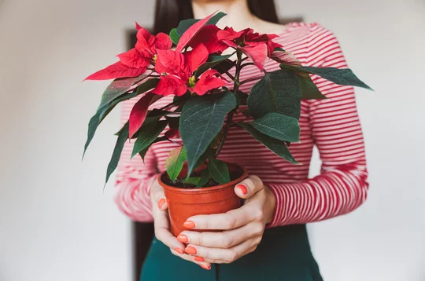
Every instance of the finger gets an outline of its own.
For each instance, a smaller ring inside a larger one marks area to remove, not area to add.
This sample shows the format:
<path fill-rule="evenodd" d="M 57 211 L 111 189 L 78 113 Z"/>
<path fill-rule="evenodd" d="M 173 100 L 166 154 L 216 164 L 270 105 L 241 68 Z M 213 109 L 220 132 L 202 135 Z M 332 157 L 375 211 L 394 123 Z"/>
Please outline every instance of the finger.
<path fill-rule="evenodd" d="M 234 189 L 236 194 L 242 199 L 246 199 L 251 197 L 264 188 L 263 182 L 261 180 L 258 176 L 252 175 L 251 175 L 236 185 Z"/>
<path fill-rule="evenodd" d="M 210 270 L 211 268 L 211 263 L 205 261 L 203 258 L 195 257 L 192 256 L 187 254 L 181 254 L 178 252 L 172 249 L 170 249 L 171 253 L 181 258 L 190 262 L 192 262 L 199 265 L 203 268 L 207 270 Z"/>
<path fill-rule="evenodd" d="M 246 225 L 236 229 L 220 232 L 207 232 L 187 231 L 183 231 L 177 238 L 180 242 L 188 244 L 188 243 L 192 244 L 206 247 L 228 249 L 241 243 L 253 237 L 258 236 L 263 234 L 264 230 L 264 224 L 258 221 L 254 221 Z"/>
<path fill-rule="evenodd" d="M 216 230 L 227 230 L 234 229 L 247 224 L 254 219 L 253 214 L 248 213 L 251 208 L 246 208 L 245 205 L 240 208 L 221 214 L 205 215 L 201 215 L 190 217 L 183 225 L 188 229 Z"/>
<path fill-rule="evenodd" d="M 168 203 L 165 197 L 163 189 L 159 184 L 156 183 L 155 182 L 151 188 L 150 194 L 153 206 L 158 207 L 159 210 L 163 211 L 167 209 L 168 207 Z"/>
<path fill-rule="evenodd" d="M 222 214 L 203 215 L 199 215 L 188 218 L 184 225 L 188 229 L 215 230 L 229 230 L 238 228 L 247 224 L 254 220 L 259 220 L 262 218 L 263 214 L 261 206 L 258 206 L 258 202 L 255 201 L 257 200 L 253 200 L 237 209 L 232 210 Z"/>
<path fill-rule="evenodd" d="M 154 229 L 156 238 L 162 242 L 167 246 L 172 249 L 181 254 L 184 254 L 184 250 L 185 246 L 180 242 L 179 242 L 175 236 L 170 233 L 169 228 L 169 224 L 167 216 L 168 215 L 164 212 L 157 210 L 155 215 L 154 213 Z"/>
<path fill-rule="evenodd" d="M 185 252 L 190 255 L 201 257 L 207 260 L 215 260 L 222 261 L 225 263 L 230 263 L 238 259 L 246 254 L 261 241 L 261 237 L 254 237 L 256 238 L 249 239 L 238 245 L 229 249 L 225 249 L 213 248 L 206 247 L 190 244 L 185 248 Z"/>

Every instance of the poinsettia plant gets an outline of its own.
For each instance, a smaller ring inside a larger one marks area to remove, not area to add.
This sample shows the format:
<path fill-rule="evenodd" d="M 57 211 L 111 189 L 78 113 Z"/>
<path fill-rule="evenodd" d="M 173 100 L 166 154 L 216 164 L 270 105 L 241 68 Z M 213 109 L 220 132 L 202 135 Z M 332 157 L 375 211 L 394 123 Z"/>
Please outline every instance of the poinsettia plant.
<path fill-rule="evenodd" d="M 167 174 L 171 182 L 185 186 L 194 187 L 226 183 L 231 181 L 227 164 L 217 159 L 229 132 L 234 127 L 238 125 L 276 154 L 293 163 L 297 163 L 288 149 L 291 142 L 298 142 L 300 131 L 298 120 L 300 116 L 301 99 L 325 99 L 311 79 L 310 74 L 315 74 L 340 85 L 351 85 L 368 88 L 366 84 L 359 80 L 350 69 L 322 68 L 304 66 L 291 54 L 273 40 L 277 35 L 255 33 L 250 28 L 237 32 L 230 27 L 219 29 L 215 24 L 226 14 L 219 12 L 200 20 L 192 19 L 183 21 L 168 34 L 160 33 L 155 36 L 136 23 L 137 33 L 137 42 L 134 48 L 117 56 L 119 61 L 87 77 L 88 80 L 101 80 L 114 79 L 104 92 L 99 107 L 89 123 L 88 136 L 84 152 L 90 143 L 98 126 L 113 108 L 120 102 L 134 98 L 138 99 L 130 113 L 129 120 L 117 134 L 118 138 L 107 172 L 106 182 L 117 166 L 125 142 L 134 139 L 132 157 L 139 155 L 143 159 L 152 144 L 178 138 L 182 139 L 182 146 L 171 151 L 166 163 Z M 255 65 L 264 74 L 241 81 L 241 75 L 246 65 Z M 160 108 L 150 109 L 153 104 L 165 96 L 174 96 L 170 103 Z M 253 80 L 258 80 L 249 93 L 244 93 L 239 90 L 240 85 Z M 270 59 L 280 66 L 278 70 L 269 72 L 264 69 L 265 62 Z M 245 122 L 233 122 L 233 115 L 239 111 L 248 116 Z M 181 171 L 187 162 L 187 171 L 182 178 Z M 200 166 L 204 167 L 201 172 L 193 172 Z"/>

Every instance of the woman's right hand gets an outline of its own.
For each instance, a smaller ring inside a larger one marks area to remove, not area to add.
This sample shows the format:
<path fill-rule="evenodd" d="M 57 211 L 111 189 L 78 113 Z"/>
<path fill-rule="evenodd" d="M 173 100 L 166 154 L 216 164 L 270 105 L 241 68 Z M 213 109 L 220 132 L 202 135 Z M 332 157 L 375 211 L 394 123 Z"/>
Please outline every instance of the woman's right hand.
<path fill-rule="evenodd" d="M 190 255 L 184 253 L 185 245 L 178 241 L 176 237 L 171 233 L 170 228 L 170 224 L 167 210 L 168 206 L 167 201 L 165 197 L 163 188 L 159 184 L 157 180 L 154 180 L 151 187 L 150 192 L 150 196 L 152 207 L 152 214 L 154 221 L 154 226 L 155 234 L 156 238 L 162 242 L 170 248 L 172 254 L 173 254 L 188 261 L 193 262 L 199 265 L 203 268 L 209 270 L 211 269 L 211 263 L 203 262 L 203 258 L 199 257 L 194 257 Z"/>

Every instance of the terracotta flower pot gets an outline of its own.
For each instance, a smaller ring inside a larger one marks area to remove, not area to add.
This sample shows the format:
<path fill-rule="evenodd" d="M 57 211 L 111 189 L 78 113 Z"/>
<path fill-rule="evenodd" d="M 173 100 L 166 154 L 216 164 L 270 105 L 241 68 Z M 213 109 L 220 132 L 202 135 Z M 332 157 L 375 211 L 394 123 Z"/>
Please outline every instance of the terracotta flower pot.
<path fill-rule="evenodd" d="M 183 225 L 183 224 L 188 218 L 196 215 L 225 213 L 226 212 L 240 207 L 242 202 L 240 198 L 234 193 L 234 186 L 247 177 L 247 171 L 243 168 L 235 164 L 228 163 L 229 170 L 230 174 L 237 174 L 238 178 L 226 184 L 204 188 L 179 188 L 171 186 L 163 182 L 162 178 L 167 176 L 166 172 L 163 172 L 158 178 L 159 184 L 163 187 L 168 203 L 169 216 L 171 224 L 172 231 L 175 236 L 178 236 L 182 231 L 187 230 Z"/>

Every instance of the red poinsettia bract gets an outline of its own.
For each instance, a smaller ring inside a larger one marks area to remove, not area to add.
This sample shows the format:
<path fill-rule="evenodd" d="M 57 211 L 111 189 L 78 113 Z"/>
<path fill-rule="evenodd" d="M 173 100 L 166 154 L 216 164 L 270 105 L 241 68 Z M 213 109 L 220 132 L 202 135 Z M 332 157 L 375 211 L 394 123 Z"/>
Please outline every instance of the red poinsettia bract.
<path fill-rule="evenodd" d="M 225 81 L 216 76 L 220 74 L 214 70 L 208 70 L 202 74 L 198 81 L 194 74 L 200 65 L 206 62 L 209 54 L 208 50 L 204 44 L 199 44 L 190 51 L 182 53 L 172 50 L 158 50 L 157 58 L 155 68 L 157 72 L 162 74 L 158 83 L 152 93 L 165 96 L 170 95 L 182 96 L 189 90 L 196 93 L 198 95 L 203 95 L 207 92 L 225 85 Z"/>
<path fill-rule="evenodd" d="M 266 61 L 267 57 L 271 55 L 275 48 L 281 47 L 283 46 L 272 41 L 278 35 L 270 34 L 261 34 L 253 32 L 253 29 L 248 28 L 238 32 L 234 31 L 233 28 L 227 27 L 225 29 L 217 32 L 217 38 L 229 46 L 235 48 L 239 49 L 245 54 L 252 59 L 255 65 L 261 70 L 263 70 L 265 61 Z"/>
<path fill-rule="evenodd" d="M 85 80 L 104 80 L 128 77 L 136 77 L 144 73 L 149 65 L 153 63 L 156 54 L 158 50 L 167 50 L 171 48 L 172 42 L 169 37 L 169 36 L 164 33 L 160 33 L 155 36 L 151 35 L 147 30 L 136 23 L 137 35 L 137 42 L 134 48 L 124 53 L 117 55 L 120 61 L 105 68 L 87 77 Z"/>

